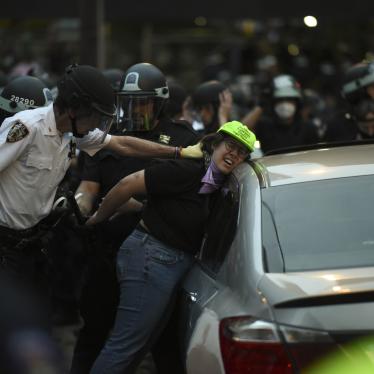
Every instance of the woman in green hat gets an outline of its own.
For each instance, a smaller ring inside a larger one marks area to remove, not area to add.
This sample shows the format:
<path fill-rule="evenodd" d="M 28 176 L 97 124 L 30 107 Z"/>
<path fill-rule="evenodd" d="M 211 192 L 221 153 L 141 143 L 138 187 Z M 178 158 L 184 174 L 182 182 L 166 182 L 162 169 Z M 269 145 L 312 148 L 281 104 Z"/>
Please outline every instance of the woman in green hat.
<path fill-rule="evenodd" d="M 145 195 L 147 200 L 143 208 L 141 223 L 123 243 L 117 255 L 117 274 L 120 287 L 120 300 L 113 330 L 92 369 L 92 373 L 132 373 L 144 355 L 161 332 L 166 323 L 171 301 L 180 281 L 193 264 L 195 255 L 200 247 L 209 213 L 209 204 L 223 185 L 228 175 L 241 163 L 246 160 L 253 150 L 256 139 L 254 134 L 240 122 L 234 121 L 225 124 L 215 133 L 208 135 L 202 139 L 201 144 L 204 156 L 201 160 L 165 160 L 156 162 L 151 166 L 124 178 L 108 193 L 97 212 L 89 219 L 88 224 L 92 225 L 107 219 L 120 212 L 132 197 Z"/>

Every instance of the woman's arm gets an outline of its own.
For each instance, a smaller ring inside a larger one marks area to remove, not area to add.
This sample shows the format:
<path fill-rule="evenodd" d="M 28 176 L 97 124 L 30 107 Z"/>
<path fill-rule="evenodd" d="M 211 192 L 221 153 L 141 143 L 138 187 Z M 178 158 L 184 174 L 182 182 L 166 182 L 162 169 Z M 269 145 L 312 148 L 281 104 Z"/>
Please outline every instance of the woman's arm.
<path fill-rule="evenodd" d="M 132 196 L 137 195 L 143 195 L 147 193 L 145 183 L 144 170 L 142 170 L 125 177 L 112 188 L 105 197 L 98 210 L 87 222 L 87 225 L 96 224 L 107 219 L 117 212 Z"/>

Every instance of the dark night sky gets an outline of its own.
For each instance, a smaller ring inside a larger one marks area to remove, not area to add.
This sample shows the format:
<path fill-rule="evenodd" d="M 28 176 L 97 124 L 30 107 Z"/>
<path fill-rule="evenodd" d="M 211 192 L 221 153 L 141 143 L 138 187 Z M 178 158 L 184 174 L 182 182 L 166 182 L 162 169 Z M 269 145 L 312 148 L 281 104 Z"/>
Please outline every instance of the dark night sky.
<path fill-rule="evenodd" d="M 117 20 L 121 19 L 129 21 L 139 20 L 148 21 L 185 20 L 200 16 L 229 19 L 246 18 L 263 18 L 277 16 L 282 17 L 303 16 L 309 14 L 321 17 L 348 19 L 358 18 L 367 19 L 374 16 L 374 0 L 349 1 L 321 0 L 308 1 L 304 0 L 215 0 L 166 0 L 152 1 L 148 0 L 122 1 L 106 0 L 105 5 L 107 20 Z M 41 0 L 28 1 L 20 0 L 15 3 L 10 1 L 2 1 L 0 19 L 19 18 L 48 18 L 79 17 L 79 0 L 65 0 L 60 2 Z"/>

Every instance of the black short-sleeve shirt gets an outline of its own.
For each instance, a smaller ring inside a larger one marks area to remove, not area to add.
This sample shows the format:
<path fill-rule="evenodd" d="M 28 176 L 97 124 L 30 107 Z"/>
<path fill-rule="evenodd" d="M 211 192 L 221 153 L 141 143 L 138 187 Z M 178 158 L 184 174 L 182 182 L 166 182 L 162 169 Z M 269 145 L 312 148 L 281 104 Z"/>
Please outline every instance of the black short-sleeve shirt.
<path fill-rule="evenodd" d="M 204 233 L 206 220 L 208 216 L 208 200 L 207 195 L 197 193 L 202 185 L 201 180 L 205 173 L 205 169 L 202 160 L 163 160 L 156 163 L 145 169 L 145 181 L 147 192 L 147 202 L 142 215 L 144 221 L 151 234 L 161 241 L 174 247 L 195 254 L 199 249 Z"/>
<path fill-rule="evenodd" d="M 111 151 L 105 149 L 100 151 L 92 157 L 85 155 L 84 166 L 82 176 L 82 180 L 91 181 L 96 182 L 100 184 L 100 197 L 105 196 L 114 185 L 124 177 L 147 167 L 152 162 L 150 158 L 127 157 L 119 155 Z M 151 131 L 134 132 L 127 134 L 129 135 L 163 144 L 186 147 L 197 143 L 199 139 L 198 134 L 184 121 L 174 121 L 164 117 L 160 122 L 155 129 Z"/>

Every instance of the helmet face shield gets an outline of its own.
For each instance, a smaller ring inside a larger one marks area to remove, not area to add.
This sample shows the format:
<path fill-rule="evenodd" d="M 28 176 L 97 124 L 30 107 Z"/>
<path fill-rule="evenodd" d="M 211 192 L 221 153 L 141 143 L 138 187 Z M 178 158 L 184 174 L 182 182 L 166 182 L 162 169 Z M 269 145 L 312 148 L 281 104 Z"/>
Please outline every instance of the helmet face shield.
<path fill-rule="evenodd" d="M 150 131 L 155 127 L 157 119 L 162 108 L 162 103 L 156 98 L 151 96 L 129 95 L 125 95 L 117 94 L 117 125 L 120 132 L 131 131 Z"/>
<path fill-rule="evenodd" d="M 99 123 L 98 127 L 102 132 L 103 130 L 103 135 L 101 141 L 101 143 L 103 143 L 112 126 L 113 122 L 113 116 L 111 116 L 111 117 L 101 113 L 95 112 L 98 113 L 99 119 Z"/>

